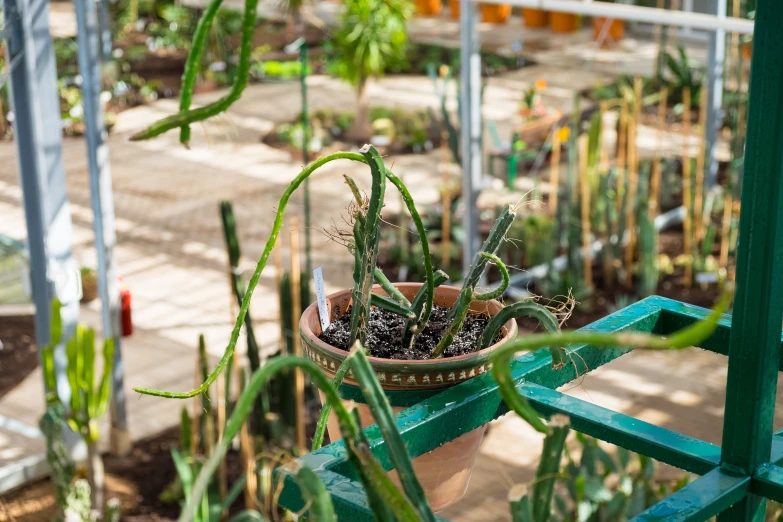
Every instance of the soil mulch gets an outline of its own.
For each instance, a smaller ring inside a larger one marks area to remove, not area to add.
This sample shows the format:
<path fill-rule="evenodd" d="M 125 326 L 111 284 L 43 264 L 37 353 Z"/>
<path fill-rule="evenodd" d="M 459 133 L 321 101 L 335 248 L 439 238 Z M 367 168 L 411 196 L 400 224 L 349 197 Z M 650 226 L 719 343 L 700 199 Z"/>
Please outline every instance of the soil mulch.
<path fill-rule="evenodd" d="M 0 316 L 0 397 L 2 397 L 25 379 L 38 365 L 38 357 L 35 339 L 34 316 L 30 315 L 22 316 Z"/>
<path fill-rule="evenodd" d="M 371 309 L 366 347 L 372 357 L 396 360 L 427 360 L 451 323 L 447 318 L 449 308 L 434 305 L 428 324 L 422 332 L 414 338 L 414 345 L 408 349 L 401 346 L 401 336 L 405 321 L 403 317 L 388 311 L 374 307 Z M 480 338 L 489 321 L 489 317 L 485 315 L 469 314 L 466 318 L 462 329 L 454 338 L 452 345 L 444 351 L 444 357 L 451 357 L 475 352 Z M 350 306 L 346 312 L 330 325 L 319 337 L 323 341 L 333 346 L 347 351 L 349 347 L 350 329 Z"/>

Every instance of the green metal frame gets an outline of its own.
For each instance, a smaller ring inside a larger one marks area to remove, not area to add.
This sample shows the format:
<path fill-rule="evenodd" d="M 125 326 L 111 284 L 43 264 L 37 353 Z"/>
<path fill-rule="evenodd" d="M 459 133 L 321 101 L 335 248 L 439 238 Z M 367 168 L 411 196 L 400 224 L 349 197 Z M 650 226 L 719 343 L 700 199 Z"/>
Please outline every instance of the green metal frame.
<path fill-rule="evenodd" d="M 737 273 L 737 290 L 733 316 L 725 316 L 716 332 L 702 344 L 701 348 L 728 356 L 727 393 L 722 446 L 717 446 L 562 394 L 554 389 L 626 353 L 631 349 L 600 349 L 585 345 L 572 347 L 575 364 L 553 371 L 548 349 L 523 355 L 513 362 L 512 371 L 518 389 L 545 418 L 557 412 L 568 415 L 576 430 L 702 476 L 635 518 L 640 521 L 702 521 L 717 515 L 719 522 L 763 521 L 767 498 L 783 503 L 783 430 L 773 433 L 777 375 L 781 368 L 781 322 L 783 318 L 783 278 L 779 274 L 783 261 L 783 40 L 779 31 L 783 24 L 783 1 L 759 0 L 757 5 L 752 66 L 750 102 Z M 489 372 L 415 404 L 398 414 L 398 427 L 411 456 L 419 456 L 508 412 Z M 653 296 L 585 327 L 585 331 L 640 331 L 666 335 L 707 316 L 707 310 L 660 297 Z M 363 491 L 347 459 L 343 443 L 334 443 L 302 458 L 326 484 L 341 520 L 374 520 Z M 305 507 L 296 484 L 287 476 L 279 503 L 295 512 Z M 365 430 L 373 452 L 386 469 L 391 469 L 384 442 L 376 425 Z"/>

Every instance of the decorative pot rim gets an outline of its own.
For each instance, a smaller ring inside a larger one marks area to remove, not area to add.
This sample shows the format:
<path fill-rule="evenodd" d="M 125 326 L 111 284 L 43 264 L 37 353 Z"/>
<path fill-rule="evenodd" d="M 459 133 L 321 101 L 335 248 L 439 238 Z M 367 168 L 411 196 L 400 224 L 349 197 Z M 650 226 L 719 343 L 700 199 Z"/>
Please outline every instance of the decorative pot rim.
<path fill-rule="evenodd" d="M 419 390 L 445 388 L 455 385 L 492 369 L 489 359 L 492 352 L 516 336 L 517 332 L 516 320 L 511 319 L 503 325 L 504 334 L 501 340 L 486 348 L 472 353 L 446 358 L 419 360 L 395 360 L 368 356 L 369 361 L 385 390 L 400 390 L 404 389 Z M 329 374 L 334 374 L 348 353 L 321 340 L 310 325 L 315 324 L 319 330 L 317 311 L 317 303 L 312 303 L 303 313 L 300 320 L 299 328 L 304 355 L 315 362 Z M 343 290 L 328 295 L 326 299 L 329 305 L 334 301 L 350 301 L 351 290 Z M 404 293 L 415 293 L 424 283 L 394 283 Z M 444 293 L 458 293 L 461 288 L 443 285 L 435 289 L 435 299 L 442 298 Z M 473 301 L 472 306 L 483 306 L 500 310 L 503 306 L 497 299 L 488 301 Z M 349 370 L 345 380 L 346 384 L 355 384 Z M 385 294 L 379 285 L 374 285 L 373 292 Z"/>

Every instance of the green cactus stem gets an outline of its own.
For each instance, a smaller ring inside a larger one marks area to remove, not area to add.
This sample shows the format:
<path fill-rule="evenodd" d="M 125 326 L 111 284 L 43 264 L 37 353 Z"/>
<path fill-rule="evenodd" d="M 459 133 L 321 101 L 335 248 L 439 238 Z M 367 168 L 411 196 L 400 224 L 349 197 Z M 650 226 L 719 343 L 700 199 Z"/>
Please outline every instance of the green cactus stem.
<path fill-rule="evenodd" d="M 308 166 L 294 178 L 284 192 L 279 201 L 270 236 L 258 261 L 255 269 L 247 285 L 247 289 L 244 297 L 227 346 L 221 358 L 207 379 L 198 387 L 186 392 L 171 392 L 164 390 L 137 387 L 133 390 L 143 394 L 161 397 L 181 399 L 191 398 L 206 390 L 226 367 L 235 350 L 237 341 L 248 310 L 250 301 L 270 256 L 282 227 L 285 209 L 292 194 L 313 172 L 327 163 L 340 159 L 346 159 L 363 163 L 368 162 L 363 155 L 349 152 L 339 152 L 320 158 Z M 385 169 L 386 177 L 400 192 L 417 230 L 422 249 L 425 266 L 427 293 L 423 310 L 419 320 L 419 325 L 426 324 L 432 309 L 432 300 L 434 289 L 434 281 L 429 248 L 424 227 L 409 191 L 402 181 L 389 170 Z"/>
<path fill-rule="evenodd" d="M 223 437 L 202 467 L 193 487 L 191 496 L 181 513 L 179 521 L 184 522 L 192 520 L 196 510 L 206 492 L 212 477 L 230 447 L 231 443 L 250 413 L 256 395 L 261 392 L 271 377 L 280 371 L 300 369 L 306 373 L 317 387 L 323 392 L 327 402 L 331 404 L 336 414 L 343 437 L 349 460 L 360 475 L 366 489 L 373 489 L 387 506 L 393 506 L 398 520 L 413 521 L 419 520 L 416 511 L 405 496 L 395 487 L 369 449 L 360 443 L 360 427 L 341 401 L 337 389 L 314 362 L 294 356 L 282 356 L 273 359 L 252 375 L 240 397 L 226 426 Z"/>
<path fill-rule="evenodd" d="M 538 320 L 547 332 L 551 333 L 555 333 L 559 331 L 559 323 L 557 319 L 551 311 L 545 307 L 532 301 L 527 300 L 518 302 L 503 308 L 495 315 L 489 321 L 482 334 L 479 344 L 479 349 L 484 349 L 490 346 L 501 330 L 503 326 L 508 320 L 523 317 L 530 317 Z M 567 363 L 565 351 L 562 347 L 550 347 L 553 363 L 553 368 L 557 369 L 563 367 Z"/>
<path fill-rule="evenodd" d="M 391 299 L 409 309 L 411 308 L 411 303 L 399 290 L 399 289 L 392 284 L 379 267 L 375 267 L 374 272 L 374 276 L 375 282 L 381 286 Z"/>
<path fill-rule="evenodd" d="M 239 99 L 247 83 L 249 73 L 252 50 L 252 40 L 257 18 L 257 10 L 258 0 L 245 0 L 244 12 L 242 24 L 242 35 L 236 76 L 231 89 L 227 95 L 214 102 L 199 108 L 186 110 L 162 119 L 133 135 L 129 140 L 134 141 L 148 140 L 174 128 L 186 126 L 192 123 L 205 120 L 223 112 Z M 189 56 L 187 60 L 193 60 L 195 56 Z M 209 13 L 209 9 L 202 17 Z"/>
<path fill-rule="evenodd" d="M 485 252 L 481 252 L 480 255 L 495 264 L 501 272 L 502 280 L 500 285 L 493 290 L 482 294 L 473 295 L 475 300 L 489 300 L 496 299 L 502 296 L 508 287 L 509 283 L 509 274 L 506 265 L 496 255 Z"/>
<path fill-rule="evenodd" d="M 414 472 L 411 461 L 396 425 L 396 417 L 360 343 L 356 343 L 346 359 L 352 359 L 352 371 L 382 434 L 387 446 L 389 457 L 395 468 L 404 491 L 418 511 L 424 521 L 429 522 L 434 522 L 435 518 L 428 504 L 422 487 Z"/>
<path fill-rule="evenodd" d="M 187 111 L 191 106 L 193 92 L 201 61 L 201 57 L 211 26 L 223 0 L 212 0 L 203 15 L 199 18 L 185 65 L 180 94 L 180 112 Z M 180 132 L 180 142 L 187 147 L 189 146 L 190 134 L 190 128 L 189 124 L 181 125 Z"/>
<path fill-rule="evenodd" d="M 570 429 L 570 422 L 568 416 L 557 414 L 552 416 L 549 425 L 550 431 L 545 438 L 541 457 L 536 474 L 536 479 L 532 487 L 533 522 L 548 522 L 551 511 L 551 506 L 555 483 L 561 466 L 561 460 L 566 438 Z"/>
<path fill-rule="evenodd" d="M 432 358 L 439 358 L 444 352 L 453 342 L 455 336 L 462 328 L 469 309 L 470 304 L 473 296 L 473 289 L 468 286 L 466 291 L 460 292 L 456 306 L 458 311 L 456 316 L 452 320 L 432 354 Z"/>
<path fill-rule="evenodd" d="M 312 451 L 315 451 L 321 447 L 328 424 L 328 419 L 332 409 L 330 403 L 327 402 L 323 404 L 316 426 L 316 428 L 312 443 Z M 332 385 L 338 390 L 341 385 L 344 378 L 350 368 L 350 359 L 345 359 L 338 368 L 332 381 Z"/>
<path fill-rule="evenodd" d="M 510 204 L 502 210 L 480 251 L 475 257 L 470 267 L 457 300 L 450 310 L 447 316 L 451 323 L 446 333 L 433 351 L 431 358 L 439 358 L 451 344 L 455 336 L 461 329 L 477 284 L 491 257 L 483 255 L 488 253 L 500 261 L 495 255 L 511 226 L 517 214 Z"/>
<path fill-rule="evenodd" d="M 423 285 L 414 297 L 411 308 L 416 317 L 420 317 L 426 300 L 429 294 L 426 286 Z M 401 345 L 408 348 L 412 342 L 414 333 L 418 333 L 420 330 L 415 320 L 408 320 L 404 325 Z M 434 273 L 433 289 L 439 287 L 450 278 L 443 270 L 439 270 Z"/>
<path fill-rule="evenodd" d="M 352 300 L 350 324 L 350 345 L 358 340 L 365 344 L 370 311 L 371 294 L 380 238 L 381 211 L 384 199 L 386 178 L 384 174 L 385 170 L 381 156 L 373 146 L 366 145 L 359 151 L 365 158 L 370 168 L 372 175 L 372 187 L 368 210 L 366 215 L 360 245 L 358 241 L 359 237 L 355 235 L 357 241 L 355 256 L 357 260 L 354 272 L 354 286 L 352 294 Z"/>
<path fill-rule="evenodd" d="M 401 316 L 409 320 L 414 321 L 416 316 L 410 308 L 388 297 L 373 293 L 371 296 L 371 305 L 372 305 Z"/>
<path fill-rule="evenodd" d="M 321 522 L 337 522 L 337 517 L 335 513 L 331 498 L 323 483 L 318 478 L 314 471 L 308 467 L 299 463 L 299 461 L 295 461 L 290 465 L 295 471 L 297 464 L 299 468 L 296 472 L 295 479 L 308 506 L 307 512 L 310 516 L 306 518 Z"/>
<path fill-rule="evenodd" d="M 518 484 L 509 489 L 508 498 L 512 522 L 533 522 L 533 509 L 527 486 L 523 484 Z"/>
<path fill-rule="evenodd" d="M 492 353 L 492 375 L 506 404 L 512 410 L 529 423 L 533 428 L 542 433 L 549 434 L 549 429 L 525 398 L 517 392 L 511 373 L 511 361 L 518 352 L 535 350 L 552 345 L 564 346 L 571 344 L 587 344 L 597 347 L 632 347 L 653 350 L 678 350 L 698 345 L 714 332 L 722 315 L 727 309 L 733 297 L 733 290 L 726 290 L 712 311 L 705 319 L 666 337 L 635 332 L 625 332 L 611 333 L 584 331 L 565 331 L 520 337 L 503 345 Z"/>

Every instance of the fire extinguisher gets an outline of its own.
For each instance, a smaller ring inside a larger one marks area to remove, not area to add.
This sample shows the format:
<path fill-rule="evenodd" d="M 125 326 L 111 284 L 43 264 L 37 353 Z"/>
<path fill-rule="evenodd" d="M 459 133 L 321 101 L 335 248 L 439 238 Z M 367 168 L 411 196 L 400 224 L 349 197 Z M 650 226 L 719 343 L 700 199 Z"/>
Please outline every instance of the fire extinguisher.
<path fill-rule="evenodd" d="M 133 332 L 131 301 L 131 293 L 129 289 L 121 278 L 119 278 L 120 284 L 120 311 L 121 333 L 122 337 L 129 337 Z"/>

